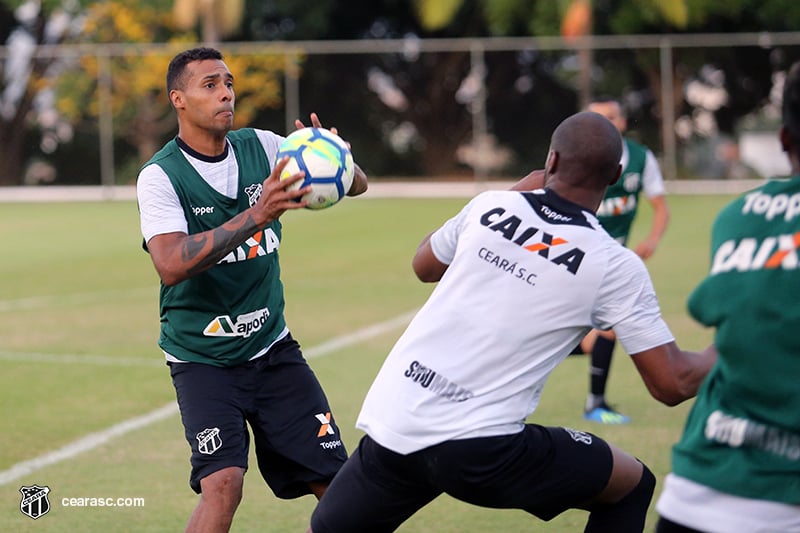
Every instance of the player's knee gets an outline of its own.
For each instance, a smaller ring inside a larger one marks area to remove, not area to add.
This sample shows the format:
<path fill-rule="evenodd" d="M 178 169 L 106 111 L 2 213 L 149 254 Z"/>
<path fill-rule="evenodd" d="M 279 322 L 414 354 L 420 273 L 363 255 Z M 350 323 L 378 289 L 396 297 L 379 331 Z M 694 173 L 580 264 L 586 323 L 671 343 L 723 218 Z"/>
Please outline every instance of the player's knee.
<path fill-rule="evenodd" d="M 204 498 L 221 498 L 237 505 L 241 498 L 243 485 L 244 471 L 241 467 L 227 467 L 212 473 L 202 479 L 201 482 L 202 494 Z"/>
<path fill-rule="evenodd" d="M 632 502 L 632 503 L 644 505 L 646 508 L 649 504 L 653 495 L 656 483 L 656 478 L 649 468 L 642 462 L 642 475 L 638 484 L 624 499 Z"/>
<path fill-rule="evenodd" d="M 613 504 L 602 504 L 590 508 L 590 516 L 584 531 L 588 533 L 606 532 L 610 531 L 619 532 L 643 532 L 647 512 L 655 487 L 656 482 L 655 477 L 646 465 L 642 464 L 642 475 L 637 485 L 624 498 Z"/>

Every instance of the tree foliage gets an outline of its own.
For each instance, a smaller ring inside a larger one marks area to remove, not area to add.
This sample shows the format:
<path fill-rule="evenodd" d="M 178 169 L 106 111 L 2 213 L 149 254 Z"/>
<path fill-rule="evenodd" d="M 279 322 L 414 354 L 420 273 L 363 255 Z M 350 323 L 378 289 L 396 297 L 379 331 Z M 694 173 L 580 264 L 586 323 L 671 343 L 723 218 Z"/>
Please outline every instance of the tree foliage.
<path fill-rule="evenodd" d="M 167 97 L 165 80 L 167 65 L 173 55 L 198 40 L 193 31 L 180 31 L 175 25 L 172 12 L 164 9 L 164 3 L 134 5 L 129 1 L 110 1 L 92 5 L 87 11 L 81 42 L 134 44 L 138 43 L 165 42 L 169 45 L 159 50 L 148 49 L 134 55 L 109 58 L 114 133 L 138 149 L 134 167 L 146 161 L 162 144 L 165 134 L 175 130 L 176 123 Z M 230 69 L 236 73 L 236 87 L 237 97 L 235 127 L 248 125 L 259 109 L 282 104 L 280 78 L 283 62 L 282 58 L 266 53 L 264 55 L 234 56 L 224 58 Z M 81 123 L 94 128 L 99 112 L 98 82 L 101 78 L 100 66 L 101 56 L 80 57 L 78 67 L 58 78 L 59 110 L 74 124 Z"/>
<path fill-rule="evenodd" d="M 3 36 L 9 47 L 8 53 L 3 60 L 3 74 L 0 84 L 0 185 L 12 185 L 21 183 L 24 176 L 26 158 L 34 152 L 28 147 L 38 144 L 36 139 L 32 140 L 28 132 L 41 126 L 41 107 L 47 104 L 41 90 L 47 86 L 46 80 L 53 75 L 57 61 L 55 57 L 34 58 L 33 53 L 37 46 L 45 44 L 56 45 L 62 42 L 75 31 L 74 16 L 81 8 L 81 2 L 76 0 L 65 6 L 55 0 L 45 0 L 39 3 L 19 0 L 0 5 L 0 17 Z"/>
<path fill-rule="evenodd" d="M 374 39 L 405 39 L 409 48 L 400 53 L 348 54 L 306 58 L 300 84 L 302 112 L 317 111 L 340 127 L 357 116 L 359 121 L 347 131 L 349 139 L 370 149 L 358 154 L 380 174 L 402 171 L 421 174 L 471 172 L 453 156 L 472 138 L 476 106 L 485 105 L 491 122 L 487 126 L 498 142 L 526 158 L 542 149 L 530 136 L 531 124 L 546 132 L 579 105 L 579 75 L 573 51 L 551 52 L 535 49 L 486 54 L 486 66 L 475 65 L 469 53 L 413 53 L 415 39 L 428 38 L 560 35 L 565 14 L 574 0 L 318 0 L 235 0 L 236 9 L 224 9 L 226 38 L 235 41 Z M 114 131 L 118 146 L 134 146 L 116 161 L 136 168 L 176 128 L 165 92 L 164 79 L 167 62 L 178 49 L 203 39 L 204 24 L 198 0 L 44 0 L 40 2 L 17 0 L 0 3 L 0 38 L 7 42 L 24 34 L 35 45 L 50 43 L 170 43 L 162 49 L 108 59 Z M 62 142 L 60 150 L 74 144 L 65 133 L 74 128 L 87 135 L 97 135 L 99 104 L 98 84 L 106 59 L 102 53 L 84 57 L 41 56 L 14 76 L 4 76 L 0 90 L 0 184 L 20 183 L 26 158 L 43 154 L 41 147 L 53 148 L 53 139 Z M 592 34 L 675 34 L 747 31 L 758 32 L 793 30 L 800 26 L 800 12 L 790 0 L 592 0 Z M 685 99 L 684 87 L 690 82 L 721 84 L 730 97 L 712 112 L 721 131 L 733 131 L 740 118 L 759 108 L 769 96 L 774 72 L 792 60 L 792 52 L 768 46 L 743 48 L 710 47 L 674 50 L 672 67 L 676 115 L 695 116 L 697 104 Z M 658 50 L 595 50 L 590 73 L 591 91 L 627 97 L 636 125 L 654 142 L 660 134 L 659 119 L 662 74 Z M 236 57 L 226 54 L 226 61 L 236 76 L 237 127 L 254 122 L 260 123 L 281 105 L 283 59 L 270 53 L 266 44 L 263 54 Z M 244 16 L 238 28 L 228 20 L 242 6 Z M 486 93 L 474 93 L 474 81 L 484 80 Z M 376 85 L 395 96 L 377 97 Z M 19 94 L 9 89 L 12 85 L 25 87 Z M 402 131 L 406 143 L 396 142 Z M 213 6 L 232 6 L 218 1 Z M 11 54 L 16 60 L 27 55 Z"/>

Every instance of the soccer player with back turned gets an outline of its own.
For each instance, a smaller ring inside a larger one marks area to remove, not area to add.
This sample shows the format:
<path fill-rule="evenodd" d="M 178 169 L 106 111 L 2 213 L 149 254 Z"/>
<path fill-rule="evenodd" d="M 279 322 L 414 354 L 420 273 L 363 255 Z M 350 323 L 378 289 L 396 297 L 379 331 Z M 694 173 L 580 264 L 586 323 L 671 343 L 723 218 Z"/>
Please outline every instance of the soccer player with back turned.
<path fill-rule="evenodd" d="M 681 439 L 673 448 L 672 468 L 656 507 L 662 517 L 657 526 L 657 533 L 719 533 L 800 532 L 800 324 L 800 276 L 798 254 L 800 243 L 800 63 L 795 63 L 785 78 L 779 139 L 791 167 L 791 176 L 774 178 L 730 203 L 718 214 L 711 232 L 711 271 L 689 297 L 688 305 L 691 315 L 702 324 L 714 328 L 719 360 L 700 390 L 690 412 Z"/>
<path fill-rule="evenodd" d="M 608 186 L 620 176 L 621 138 L 613 124 L 597 113 L 584 112 L 569 117 L 555 129 L 545 166 L 545 188 L 532 191 L 487 191 L 476 196 L 458 214 L 422 241 L 412 262 L 419 280 L 439 283 L 390 352 L 366 396 L 356 425 L 367 434 L 333 481 L 311 517 L 313 533 L 390 532 L 442 493 L 472 504 L 494 508 L 517 508 L 548 521 L 571 507 L 589 511 L 586 532 L 641 533 L 656 481 L 649 469 L 631 455 L 591 433 L 562 427 L 547 427 L 526 421 L 536 408 L 549 375 L 591 328 L 614 328 L 652 396 L 671 406 L 693 396 L 717 356 L 713 347 L 699 353 L 680 350 L 663 319 L 650 279 L 642 260 L 603 231 L 594 214 Z"/>

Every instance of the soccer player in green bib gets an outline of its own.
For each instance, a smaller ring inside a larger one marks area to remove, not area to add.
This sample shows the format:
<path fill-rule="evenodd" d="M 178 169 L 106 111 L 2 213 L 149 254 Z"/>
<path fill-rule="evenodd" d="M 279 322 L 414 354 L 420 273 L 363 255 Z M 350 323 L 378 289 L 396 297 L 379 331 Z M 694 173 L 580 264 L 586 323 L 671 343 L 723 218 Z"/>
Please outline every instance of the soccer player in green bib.
<path fill-rule="evenodd" d="M 277 497 L 288 499 L 310 494 L 320 498 L 347 456 L 325 394 L 286 325 L 278 251 L 282 238 L 281 214 L 307 205 L 299 199 L 310 189 L 289 190 L 289 186 L 303 177 L 301 172 L 281 181 L 280 174 L 289 159 L 275 160 L 283 137 L 267 130 L 248 128 L 233 130 L 235 96 L 233 75 L 215 48 L 194 48 L 174 56 L 167 70 L 167 94 L 178 118 L 178 134 L 143 166 L 136 184 L 143 239 L 161 281 L 159 345 L 168 363 L 191 455 L 190 487 L 201 496 L 188 524 L 187 531 L 228 531 L 241 498 L 252 433 L 260 473 Z M 354 180 L 347 194 L 354 197 L 367 189 L 366 175 L 356 166 Z M 320 127 L 318 116 L 311 114 L 312 126 Z"/>
<path fill-rule="evenodd" d="M 640 197 L 646 198 L 654 210 L 650 230 L 645 239 L 633 247 L 635 253 L 645 260 L 653 255 L 668 225 L 669 213 L 662 176 L 658 162 L 651 150 L 623 135 L 622 175 L 616 183 L 608 187 L 605 197 L 597 212 L 598 219 L 605 230 L 621 244 L 627 245 L 632 226 L 638 212 Z M 582 352 L 590 354 L 590 389 L 584 406 L 584 418 L 604 424 L 627 424 L 630 419 L 610 406 L 606 399 L 606 390 L 616 339 L 613 331 L 600 331 L 594 330 L 581 344 Z M 627 119 L 622 106 L 617 100 L 607 97 L 600 97 L 589 103 L 587 110 L 601 114 L 611 121 L 622 134 L 627 130 Z"/>
<path fill-rule="evenodd" d="M 800 282 L 797 251 L 800 244 L 800 63 L 795 63 L 788 72 L 783 87 L 782 118 L 779 140 L 790 162 L 791 176 L 773 179 L 733 201 L 718 214 L 711 231 L 711 271 L 688 298 L 689 313 L 702 324 L 714 328 L 718 360 L 701 387 L 687 420 L 683 435 L 672 451 L 672 471 L 667 477 L 656 507 L 661 517 L 656 529 L 658 533 L 800 532 L 800 336 Z"/>

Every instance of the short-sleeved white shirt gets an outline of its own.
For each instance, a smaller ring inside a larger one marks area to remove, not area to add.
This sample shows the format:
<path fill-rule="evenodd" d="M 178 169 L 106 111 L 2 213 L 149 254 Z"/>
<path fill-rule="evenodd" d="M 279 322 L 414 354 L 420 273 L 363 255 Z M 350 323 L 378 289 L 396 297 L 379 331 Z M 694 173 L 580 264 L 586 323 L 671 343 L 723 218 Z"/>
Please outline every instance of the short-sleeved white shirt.
<path fill-rule="evenodd" d="M 447 440 L 509 434 L 521 431 L 525 420 L 536 408 L 547 377 L 591 328 L 613 328 L 626 352 L 632 354 L 675 340 L 663 320 L 647 269 L 635 254 L 617 243 L 602 229 L 594 215 L 548 191 L 541 190 L 530 193 L 491 191 L 480 194 L 430 237 L 435 256 L 449 267 L 431 295 L 391 351 L 365 399 L 356 425 L 380 444 L 403 455 Z"/>
<path fill-rule="evenodd" d="M 160 166 L 155 164 L 146 166 L 140 173 L 137 180 L 137 197 L 140 214 L 141 231 L 146 243 L 155 235 L 177 232 L 188 233 L 188 225 L 178 197 L 167 175 Z M 222 159 L 205 157 L 182 150 L 181 152 L 204 180 L 220 193 L 235 199 L 238 180 L 238 163 L 229 142 L 226 156 Z M 270 131 L 254 129 L 262 145 L 269 161 L 273 163 L 279 147 L 284 138 Z"/>

